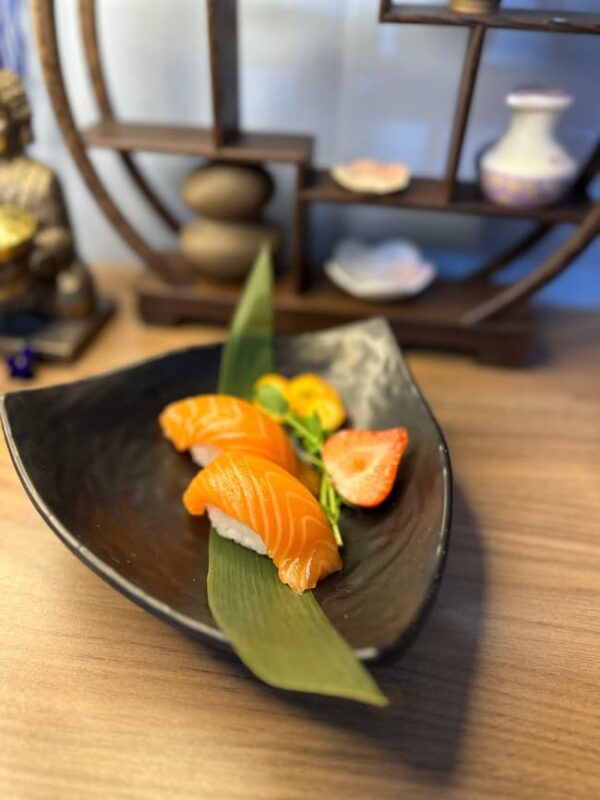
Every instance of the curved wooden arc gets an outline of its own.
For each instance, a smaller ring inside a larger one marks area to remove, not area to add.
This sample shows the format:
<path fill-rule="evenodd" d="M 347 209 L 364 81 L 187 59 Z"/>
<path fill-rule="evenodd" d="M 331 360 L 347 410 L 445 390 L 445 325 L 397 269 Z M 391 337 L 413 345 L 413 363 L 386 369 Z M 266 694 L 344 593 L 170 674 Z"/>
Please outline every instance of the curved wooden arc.
<path fill-rule="evenodd" d="M 87 155 L 73 117 L 67 94 L 60 62 L 56 25 L 54 0 L 32 0 L 32 13 L 40 60 L 48 93 L 60 130 L 70 152 L 86 184 L 98 202 L 107 217 L 124 239 L 156 273 L 166 280 L 172 282 L 188 282 L 188 275 L 174 270 L 167 260 L 147 245 L 115 204 Z"/>
<path fill-rule="evenodd" d="M 80 0 L 79 5 L 80 24 L 84 48 L 85 58 L 96 101 L 103 117 L 113 119 L 114 115 L 105 80 L 99 49 L 96 12 L 96 0 Z M 177 220 L 164 205 L 143 175 L 141 171 L 129 153 L 117 152 L 117 155 L 133 182 L 155 212 L 171 230 L 177 231 L 180 226 Z"/>
<path fill-rule="evenodd" d="M 533 246 L 545 236 L 554 226 L 554 224 L 546 223 L 541 223 L 536 226 L 528 233 L 523 237 L 498 254 L 494 256 L 486 263 L 481 267 L 471 273 L 468 277 L 469 280 L 478 280 L 490 277 L 500 270 L 514 259 L 521 255 Z"/>
<path fill-rule="evenodd" d="M 600 169 L 600 140 L 590 154 L 590 155 L 581 170 L 578 178 L 573 188 L 573 192 L 585 191 L 589 183 L 593 180 Z"/>
<path fill-rule="evenodd" d="M 564 271 L 572 260 L 600 233 L 600 202 L 594 204 L 584 220 L 566 242 L 555 252 L 530 273 L 515 284 L 499 289 L 498 293 L 488 300 L 465 313 L 461 320 L 464 325 L 474 325 L 498 314 L 514 306 L 527 298 Z"/>
<path fill-rule="evenodd" d="M 551 230 L 555 227 L 555 223 L 541 223 L 528 233 L 504 251 L 493 257 L 485 265 L 471 273 L 468 279 L 477 279 L 488 278 L 497 272 L 514 259 L 533 246 Z M 589 184 L 600 169 L 600 143 L 599 141 L 580 170 L 579 175 L 571 190 L 573 195 L 584 194 Z"/>

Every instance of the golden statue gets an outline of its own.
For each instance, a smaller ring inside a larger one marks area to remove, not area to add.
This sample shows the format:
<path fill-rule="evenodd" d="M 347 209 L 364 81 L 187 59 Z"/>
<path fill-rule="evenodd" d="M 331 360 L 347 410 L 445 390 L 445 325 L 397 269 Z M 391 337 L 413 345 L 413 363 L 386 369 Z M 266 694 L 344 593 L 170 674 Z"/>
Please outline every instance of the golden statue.
<path fill-rule="evenodd" d="M 23 307 L 41 312 L 51 318 L 73 318 L 86 316 L 94 309 L 95 301 L 94 287 L 88 269 L 76 256 L 70 223 L 60 184 L 55 174 L 49 167 L 30 158 L 25 153 L 25 148 L 32 140 L 30 106 L 20 78 L 10 70 L 0 69 L 0 311 Z"/>

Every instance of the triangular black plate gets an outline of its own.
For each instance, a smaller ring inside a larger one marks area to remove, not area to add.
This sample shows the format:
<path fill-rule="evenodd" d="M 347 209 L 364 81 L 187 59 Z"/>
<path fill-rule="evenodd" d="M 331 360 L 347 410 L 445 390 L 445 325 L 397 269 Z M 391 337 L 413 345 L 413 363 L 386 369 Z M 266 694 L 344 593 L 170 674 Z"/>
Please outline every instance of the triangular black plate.
<path fill-rule="evenodd" d="M 20 478 L 39 512 L 68 547 L 99 575 L 148 610 L 191 633 L 224 643 L 224 637 L 211 617 L 206 598 L 207 522 L 187 516 L 180 498 L 195 469 L 187 455 L 177 454 L 159 432 L 157 416 L 166 403 L 187 395 L 215 391 L 221 347 L 217 345 L 183 350 L 116 372 L 67 385 L 8 394 L 2 399 L 1 416 L 9 448 Z M 410 640 L 436 594 L 444 565 L 451 514 L 451 475 L 447 448 L 442 435 L 407 368 L 387 323 L 376 319 L 319 333 L 277 339 L 277 370 L 290 375 L 308 371 L 321 373 L 338 387 L 347 406 L 353 428 L 381 428 L 406 425 L 411 440 L 391 499 L 373 511 L 344 510 L 342 523 L 345 540 L 343 571 L 320 584 L 316 596 L 332 622 L 364 659 L 373 658 Z"/>

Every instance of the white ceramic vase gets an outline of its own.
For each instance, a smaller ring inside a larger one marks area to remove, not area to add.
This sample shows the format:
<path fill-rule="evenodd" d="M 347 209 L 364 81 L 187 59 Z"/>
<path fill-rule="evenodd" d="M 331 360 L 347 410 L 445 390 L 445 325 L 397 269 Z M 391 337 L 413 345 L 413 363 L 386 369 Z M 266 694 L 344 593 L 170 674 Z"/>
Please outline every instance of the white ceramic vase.
<path fill-rule="evenodd" d="M 557 89 L 531 88 L 523 87 L 507 95 L 506 103 L 512 110 L 512 118 L 507 131 L 501 139 L 485 151 L 480 162 L 480 182 L 483 193 L 495 203 L 516 207 L 539 207 L 553 204 L 570 188 L 577 170 L 576 163 L 555 138 L 554 132 L 560 116 L 572 103 L 571 96 Z"/>

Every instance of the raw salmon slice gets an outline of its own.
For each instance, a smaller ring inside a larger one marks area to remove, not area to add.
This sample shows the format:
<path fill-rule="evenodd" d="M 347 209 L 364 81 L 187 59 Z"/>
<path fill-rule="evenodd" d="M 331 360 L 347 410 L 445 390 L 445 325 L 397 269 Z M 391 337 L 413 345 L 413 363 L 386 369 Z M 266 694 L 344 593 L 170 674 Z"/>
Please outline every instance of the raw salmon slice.
<path fill-rule="evenodd" d="M 165 435 L 179 451 L 190 450 L 195 460 L 204 467 L 222 452 L 232 450 L 258 455 L 271 461 L 297 477 L 302 477 L 304 470 L 283 428 L 260 409 L 237 397 L 219 394 L 194 396 L 171 403 L 164 409 L 159 418 L 160 425 Z"/>
<path fill-rule="evenodd" d="M 267 554 L 277 567 L 280 580 L 298 593 L 315 587 L 319 581 L 343 566 L 327 517 L 317 501 L 303 484 L 279 466 L 259 456 L 235 451 L 228 451 L 220 455 L 193 479 L 184 495 L 184 504 L 189 513 L 200 515 L 207 511 L 217 532 L 259 552 Z"/>

